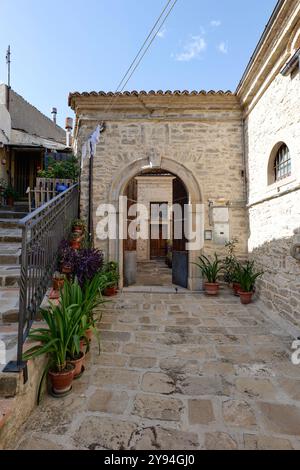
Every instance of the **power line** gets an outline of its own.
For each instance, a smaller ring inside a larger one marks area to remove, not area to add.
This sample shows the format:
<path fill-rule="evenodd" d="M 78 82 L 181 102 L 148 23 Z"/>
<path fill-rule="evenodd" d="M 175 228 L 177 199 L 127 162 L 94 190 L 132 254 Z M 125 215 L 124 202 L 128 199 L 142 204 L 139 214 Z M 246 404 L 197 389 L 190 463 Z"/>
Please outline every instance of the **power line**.
<path fill-rule="evenodd" d="M 144 57 L 156 38 L 159 32 L 174 8 L 178 0 L 168 0 L 168 1 L 154 25 L 134 59 L 133 61 L 120 82 L 115 92 L 115 94 L 123 91 L 135 72 L 139 66 Z M 104 112 L 106 113 L 111 110 L 116 101 L 118 100 L 119 96 L 113 96 L 107 107 Z M 143 50 L 144 50 L 143 54 L 139 57 Z M 151 39 L 147 46 L 149 39 Z M 137 61 L 138 57 L 139 58 L 138 63 Z M 146 45 L 147 45 L 145 50 L 144 49 Z M 157 29 L 155 28 L 159 25 Z M 169 5 L 170 7 L 168 11 Z M 126 80 L 124 84 L 124 80 Z"/>

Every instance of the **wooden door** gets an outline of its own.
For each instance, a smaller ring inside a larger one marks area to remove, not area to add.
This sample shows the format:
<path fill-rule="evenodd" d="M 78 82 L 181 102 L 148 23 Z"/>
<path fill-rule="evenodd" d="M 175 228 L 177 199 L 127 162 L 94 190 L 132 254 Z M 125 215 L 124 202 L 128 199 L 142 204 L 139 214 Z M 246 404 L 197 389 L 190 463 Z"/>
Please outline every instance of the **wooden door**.
<path fill-rule="evenodd" d="M 167 249 L 167 241 L 164 237 L 163 224 L 161 223 L 159 224 L 151 224 L 151 229 L 150 250 L 150 255 L 151 259 L 161 258 L 165 258 Z M 156 236 L 159 235 L 159 237 Z"/>

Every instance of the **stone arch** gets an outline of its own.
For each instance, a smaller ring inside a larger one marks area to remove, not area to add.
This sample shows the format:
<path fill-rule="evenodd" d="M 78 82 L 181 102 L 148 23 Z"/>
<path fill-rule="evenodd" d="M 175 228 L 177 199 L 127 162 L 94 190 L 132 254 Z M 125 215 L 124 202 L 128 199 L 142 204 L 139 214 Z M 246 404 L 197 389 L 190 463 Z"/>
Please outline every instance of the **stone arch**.
<path fill-rule="evenodd" d="M 108 197 L 108 203 L 115 207 L 117 215 L 117 231 L 119 234 L 119 228 L 124 222 L 124 214 L 122 209 L 119 204 L 119 198 L 124 195 L 125 190 L 131 179 L 141 172 L 144 168 L 149 166 L 149 158 L 142 158 L 130 163 L 126 166 L 122 168 L 113 176 L 111 186 Z M 203 203 L 202 193 L 195 177 L 191 171 L 182 164 L 171 159 L 162 157 L 161 161 L 160 168 L 170 172 L 181 179 L 187 190 L 189 197 L 189 203 L 192 209 L 192 214 L 195 214 L 198 206 Z M 123 278 L 123 241 L 118 238 L 115 240 L 109 240 L 109 259 L 119 262 L 121 278 L 120 287 L 123 287 L 122 276 Z M 192 264 L 197 258 L 201 254 L 201 250 L 190 252 L 189 281 L 189 288 L 195 290 L 200 288 L 202 282 L 197 267 Z"/>

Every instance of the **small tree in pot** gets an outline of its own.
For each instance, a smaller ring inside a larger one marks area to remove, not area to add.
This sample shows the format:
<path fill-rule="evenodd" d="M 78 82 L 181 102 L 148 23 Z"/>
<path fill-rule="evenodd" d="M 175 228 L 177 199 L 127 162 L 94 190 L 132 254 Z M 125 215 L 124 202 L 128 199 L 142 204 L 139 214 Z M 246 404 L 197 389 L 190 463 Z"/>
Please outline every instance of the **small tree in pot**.
<path fill-rule="evenodd" d="M 199 267 L 203 277 L 208 281 L 204 284 L 206 295 L 218 295 L 219 291 L 219 284 L 217 281 L 219 275 L 223 268 L 222 261 L 218 257 L 216 253 L 212 262 L 203 254 L 199 259 L 199 263 L 193 263 Z"/>
<path fill-rule="evenodd" d="M 239 282 L 240 286 L 240 292 L 239 290 L 240 299 L 242 304 L 246 305 L 252 302 L 252 298 L 255 290 L 255 286 L 256 280 L 264 274 L 263 272 L 259 272 L 255 271 L 255 266 L 254 261 L 248 261 L 245 266 L 239 265 L 237 268 L 237 278 Z"/>
<path fill-rule="evenodd" d="M 107 286 L 104 291 L 104 295 L 109 297 L 113 296 L 117 294 L 118 281 L 119 281 L 118 263 L 114 262 L 108 262 L 104 267 L 104 272 L 106 280 Z"/>

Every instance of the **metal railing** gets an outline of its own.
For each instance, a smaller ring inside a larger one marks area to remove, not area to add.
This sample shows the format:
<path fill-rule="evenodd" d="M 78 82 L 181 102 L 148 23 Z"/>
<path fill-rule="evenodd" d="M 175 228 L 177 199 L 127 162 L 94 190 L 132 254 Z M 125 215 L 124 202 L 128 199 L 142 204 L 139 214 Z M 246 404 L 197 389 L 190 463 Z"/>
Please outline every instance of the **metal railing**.
<path fill-rule="evenodd" d="M 78 205 L 79 189 L 77 183 L 67 190 L 19 221 L 18 227 L 22 229 L 22 243 L 20 289 L 19 321 L 17 364 L 18 369 L 22 368 L 23 345 L 27 338 L 33 323 L 37 317 L 38 312 L 42 302 L 49 287 L 49 283 L 57 265 L 57 256 L 60 242 L 70 234 L 72 222 L 75 218 L 78 218 Z"/>

